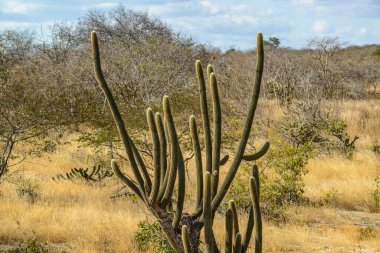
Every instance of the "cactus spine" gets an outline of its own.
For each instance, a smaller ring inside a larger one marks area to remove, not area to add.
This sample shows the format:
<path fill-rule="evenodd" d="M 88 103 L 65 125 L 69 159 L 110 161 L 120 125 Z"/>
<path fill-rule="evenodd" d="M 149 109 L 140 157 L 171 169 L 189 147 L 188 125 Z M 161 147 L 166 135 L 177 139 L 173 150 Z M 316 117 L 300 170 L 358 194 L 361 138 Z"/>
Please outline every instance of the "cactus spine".
<path fill-rule="evenodd" d="M 126 127 L 114 98 L 102 72 L 98 40 L 96 32 L 92 32 L 91 36 L 96 79 L 106 98 L 117 128 L 133 174 L 133 179 L 128 176 L 121 171 L 116 161 L 112 160 L 111 165 L 116 176 L 124 183 L 142 200 L 153 215 L 157 218 L 168 241 L 176 252 L 199 252 L 201 230 L 204 229 L 206 252 L 219 252 L 212 228 L 216 210 L 224 198 L 234 178 L 242 160 L 255 161 L 261 157 L 268 151 L 269 143 L 265 144 L 259 151 L 251 155 L 245 155 L 245 149 L 251 129 L 258 101 L 263 70 L 264 55 L 263 48 L 263 38 L 260 32 L 257 37 L 257 56 L 256 77 L 253 87 L 253 91 L 243 133 L 231 164 L 224 181 L 219 187 L 219 168 L 229 160 L 228 154 L 220 159 L 221 143 L 221 122 L 222 124 L 220 101 L 216 76 L 211 65 L 207 65 L 207 77 L 211 91 L 213 114 L 213 135 L 211 135 L 206 89 L 206 82 L 200 60 L 195 62 L 196 76 L 199 84 L 200 106 L 205 146 L 205 165 L 202 161 L 202 156 L 195 117 L 191 116 L 188 121 L 193 145 L 197 179 L 197 194 L 195 204 L 195 212 L 191 215 L 183 212 L 185 197 L 185 169 L 183 155 L 179 143 L 168 96 L 163 97 L 163 118 L 159 112 L 155 114 L 149 107 L 147 111 L 147 119 L 153 145 L 153 183 L 148 172 L 145 162 L 128 133 Z M 261 252 L 262 243 L 260 206 L 259 205 L 259 182 L 258 173 L 250 180 L 252 205 L 246 231 L 244 238 L 239 231 L 238 219 L 235 205 L 232 201 L 226 215 L 226 230 L 225 251 L 233 253 L 244 253 L 248 247 L 252 232 L 255 231 L 255 252 Z M 173 193 L 177 181 L 178 193 L 174 202 Z"/>

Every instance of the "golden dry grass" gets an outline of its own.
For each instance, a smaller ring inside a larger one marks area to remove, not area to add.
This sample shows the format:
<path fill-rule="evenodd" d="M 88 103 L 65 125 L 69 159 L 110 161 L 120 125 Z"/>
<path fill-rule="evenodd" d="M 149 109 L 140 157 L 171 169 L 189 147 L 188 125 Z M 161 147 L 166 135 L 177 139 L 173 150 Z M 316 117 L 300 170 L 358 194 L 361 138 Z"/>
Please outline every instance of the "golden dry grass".
<path fill-rule="evenodd" d="M 93 154 L 90 149 L 78 148 L 73 144 L 60 147 L 55 153 L 38 158 L 31 158 L 11 170 L 22 169 L 19 175 L 35 184 L 39 185 L 39 199 L 32 205 L 27 198 L 18 196 L 16 192 L 19 183 L 4 182 L 0 187 L 0 245 L 8 245 L 21 242 L 35 237 L 38 241 L 58 245 L 64 244 L 72 252 L 138 252 L 134 238 L 138 222 L 147 218 L 153 220 L 140 203 L 133 203 L 126 199 L 111 200 L 110 197 L 118 187 L 118 181 L 110 179 L 100 186 L 92 186 L 82 182 L 53 182 L 50 177 L 74 167 L 85 166 Z M 326 204 L 319 206 L 294 206 L 287 210 L 288 223 L 278 225 L 264 222 L 264 252 L 380 252 L 380 213 L 371 195 L 375 188 L 374 179 L 380 175 L 380 158 L 370 150 L 371 144 L 379 139 L 380 117 L 380 104 L 373 101 L 360 101 L 343 103 L 341 116 L 348 122 L 350 134 L 360 135 L 358 150 L 351 161 L 341 157 L 318 157 L 310 161 L 307 166 L 309 172 L 305 177 L 305 195 L 315 203 Z M 216 237 L 223 238 L 224 234 L 223 218 L 219 216 L 215 223 Z M 281 110 L 274 108 L 276 117 L 281 118 Z M 365 120 L 365 124 L 359 123 L 363 115 L 369 115 Z M 194 191 L 194 187 L 188 187 L 190 196 Z M 245 220 L 243 216 L 240 224 L 244 227 Z"/>
<path fill-rule="evenodd" d="M 350 210 L 379 211 L 372 194 L 376 189 L 375 178 L 380 176 L 380 161 L 372 151 L 364 150 L 355 154 L 352 160 L 348 160 L 342 157 L 326 157 L 313 159 L 307 166 L 309 173 L 304 177 L 305 186 L 305 193 L 311 200 L 318 201 L 329 201 L 336 207 Z"/>
<path fill-rule="evenodd" d="M 372 145 L 376 142 L 380 142 L 380 103 L 378 99 L 374 99 L 372 100 L 348 101 L 332 101 L 323 103 L 325 111 L 334 111 L 335 114 L 347 123 L 348 127 L 348 133 L 352 136 L 356 135 L 359 136 L 359 140 L 357 142 L 357 148 L 371 149 Z"/>

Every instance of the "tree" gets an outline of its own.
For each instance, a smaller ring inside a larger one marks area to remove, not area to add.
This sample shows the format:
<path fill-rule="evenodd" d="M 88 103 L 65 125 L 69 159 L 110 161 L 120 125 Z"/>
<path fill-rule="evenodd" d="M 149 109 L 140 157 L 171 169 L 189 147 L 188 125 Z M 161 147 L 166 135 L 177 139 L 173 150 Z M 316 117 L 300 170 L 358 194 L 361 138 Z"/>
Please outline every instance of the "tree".
<path fill-rule="evenodd" d="M 341 67 L 338 63 L 340 58 L 339 57 L 340 52 L 341 48 L 344 44 L 340 43 L 337 37 L 325 37 L 321 38 L 314 38 L 308 41 L 307 45 L 311 53 L 314 60 L 314 64 L 316 72 L 314 75 L 314 87 L 316 88 L 320 87 L 321 89 L 320 93 L 324 98 L 331 99 L 331 98 L 344 95 L 345 91 L 344 85 L 346 76 L 344 71 L 342 71 Z"/>
<path fill-rule="evenodd" d="M 161 106 L 159 101 L 163 95 L 168 94 L 175 96 L 183 102 L 175 106 L 184 116 L 187 111 L 191 113 L 194 103 L 191 78 L 192 72 L 190 67 L 196 59 L 208 60 L 208 53 L 204 46 L 195 42 L 189 37 L 176 33 L 159 19 L 151 17 L 146 13 L 126 9 L 121 5 L 107 13 L 95 10 L 89 12 L 87 16 L 79 21 L 76 27 L 75 34 L 82 45 L 87 45 L 88 41 L 87 35 L 94 29 L 101 35 L 102 45 L 108 56 L 104 61 L 103 70 L 114 92 L 115 99 L 120 106 L 120 114 L 129 119 L 131 135 L 141 136 L 141 128 L 147 128 L 143 111 L 148 105 L 157 108 Z M 104 100 L 98 92 L 95 96 L 88 96 L 98 103 L 94 111 L 92 120 L 88 122 L 88 126 L 96 131 L 86 132 L 84 138 L 89 144 L 106 145 L 120 141 L 117 132 L 112 123 L 112 118 L 108 111 L 104 111 Z M 82 82 L 89 84 L 86 88 L 95 86 L 93 82 L 89 83 L 88 80 L 94 81 L 92 77 Z M 92 59 L 86 57 L 86 64 Z M 187 103 L 186 107 L 181 104 Z"/>
<path fill-rule="evenodd" d="M 264 41 L 264 44 L 274 48 L 278 48 L 280 46 L 281 42 L 279 38 L 277 37 L 269 37 L 269 39 Z"/>
<path fill-rule="evenodd" d="M 76 118 L 77 104 L 68 97 L 62 95 L 64 88 L 56 89 L 52 83 L 47 81 L 41 68 L 41 59 L 36 52 L 36 47 L 34 43 L 34 35 L 26 32 L 6 31 L 0 34 L 0 59 L 1 63 L 0 74 L 0 172 L 0 178 L 5 175 L 8 170 L 11 159 L 19 158 L 18 163 L 29 155 L 35 154 L 53 147 L 58 138 L 52 141 L 45 138 L 51 129 L 59 129 L 60 126 L 71 124 Z M 24 144 L 22 152 L 15 153 L 16 145 Z"/>

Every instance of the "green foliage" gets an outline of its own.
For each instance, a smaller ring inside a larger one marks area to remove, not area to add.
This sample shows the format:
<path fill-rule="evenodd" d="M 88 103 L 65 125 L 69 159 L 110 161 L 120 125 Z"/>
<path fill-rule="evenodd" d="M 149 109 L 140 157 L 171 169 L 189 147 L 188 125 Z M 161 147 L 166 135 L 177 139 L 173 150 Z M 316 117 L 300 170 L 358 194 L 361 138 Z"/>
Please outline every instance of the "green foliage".
<path fill-rule="evenodd" d="M 300 146 L 308 144 L 317 144 L 322 143 L 326 141 L 326 139 L 323 135 L 323 130 L 325 127 L 325 122 L 323 114 L 320 105 L 318 101 L 303 101 L 289 105 L 285 120 L 286 123 L 282 126 L 281 133 L 289 142 L 296 146 Z"/>
<path fill-rule="evenodd" d="M 144 252 L 149 250 L 153 250 L 154 252 L 165 253 L 176 253 L 171 247 L 169 243 L 165 238 L 164 233 L 163 235 L 162 229 L 157 221 L 152 223 L 151 224 L 148 220 L 144 220 L 138 223 L 138 230 L 135 236 L 135 241 L 137 245 L 139 251 L 143 251 Z"/>
<path fill-rule="evenodd" d="M 318 101 L 303 101 L 289 106 L 286 118 L 287 123 L 282 126 L 281 133 L 288 141 L 297 146 L 310 145 L 322 153 L 337 151 L 343 154 L 348 158 L 351 159 L 355 148 L 355 142 L 360 138 L 356 136 L 352 138 L 348 135 L 347 130 L 348 126 L 347 123 L 340 119 L 329 116 L 322 112 L 320 102 Z"/>
<path fill-rule="evenodd" d="M 269 39 L 268 40 L 264 40 L 264 45 L 267 45 L 274 48 L 278 48 L 280 46 L 281 42 L 279 38 L 277 37 L 269 37 Z"/>
<path fill-rule="evenodd" d="M 47 253 L 48 251 L 46 247 L 46 244 L 42 244 L 35 239 L 30 239 L 32 240 L 28 240 L 18 246 L 17 252 L 24 253 Z"/>
<path fill-rule="evenodd" d="M 267 164 L 265 169 L 261 174 L 261 181 L 262 211 L 265 215 L 266 219 L 279 222 L 286 220 L 285 211 L 287 205 L 296 204 L 309 201 L 304 196 L 304 188 L 303 177 L 307 172 L 305 167 L 309 159 L 314 156 L 315 151 L 311 143 L 305 143 L 302 145 L 296 145 L 290 142 L 278 133 L 270 133 L 271 145 L 271 149 L 265 157 L 264 161 L 259 164 Z M 220 210 L 221 213 L 224 213 L 228 207 L 227 199 L 236 199 L 235 203 L 241 213 L 247 213 L 249 210 L 250 200 L 249 187 L 246 183 L 245 177 L 240 176 L 235 179 L 228 192 Z M 248 173 L 248 167 L 243 164 L 241 168 L 243 174 Z"/>
<path fill-rule="evenodd" d="M 326 120 L 326 124 L 327 132 L 331 134 L 333 136 L 338 140 L 338 147 L 345 156 L 350 159 L 352 158 L 354 150 L 355 150 L 355 143 L 358 139 L 360 137 L 355 136 L 355 137 L 351 139 L 347 133 L 347 124 L 342 120 L 336 119 L 328 120 L 330 119 Z"/>
<path fill-rule="evenodd" d="M 375 51 L 374 53 L 376 56 L 380 56 L 380 46 L 378 46 Z"/>
<path fill-rule="evenodd" d="M 281 206 L 285 204 L 294 204 L 299 203 L 304 199 L 303 195 L 304 191 L 304 185 L 302 178 L 307 172 L 305 168 L 306 163 L 313 154 L 312 146 L 308 143 L 301 146 L 294 146 L 291 144 L 286 142 L 282 142 L 281 145 L 273 147 L 272 151 L 268 154 L 267 159 L 272 162 L 269 165 L 271 175 L 267 174 L 262 180 L 263 184 L 263 199 L 268 203 Z"/>
<path fill-rule="evenodd" d="M 249 184 L 247 184 L 247 180 L 245 178 L 237 177 L 232 184 L 226 196 L 221 205 L 221 209 L 217 211 L 224 213 L 225 213 L 228 208 L 229 200 L 233 199 L 235 203 L 235 204 L 238 208 L 239 212 L 243 213 L 247 213 L 249 210 L 249 206 L 251 202 L 250 196 L 249 193 Z"/>

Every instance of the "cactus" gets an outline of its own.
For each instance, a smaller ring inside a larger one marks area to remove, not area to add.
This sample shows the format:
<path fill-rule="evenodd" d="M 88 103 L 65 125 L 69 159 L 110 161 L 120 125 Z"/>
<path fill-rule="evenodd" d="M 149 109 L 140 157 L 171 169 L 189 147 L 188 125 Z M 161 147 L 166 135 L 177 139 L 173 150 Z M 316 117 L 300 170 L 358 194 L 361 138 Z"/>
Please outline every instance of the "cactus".
<path fill-rule="evenodd" d="M 155 115 L 149 107 L 147 111 L 147 118 L 153 146 L 153 181 L 147 171 L 145 163 L 129 135 L 124 121 L 102 71 L 100 57 L 99 46 L 96 32 L 92 32 L 91 36 L 96 78 L 106 98 L 111 111 L 132 171 L 133 178 L 129 175 L 123 173 L 115 160 L 111 162 L 114 173 L 121 181 L 125 183 L 134 194 L 143 201 L 149 210 L 157 219 L 170 245 L 178 252 L 199 252 L 201 230 L 204 229 L 205 239 L 205 252 L 220 252 L 214 236 L 212 227 L 216 212 L 227 192 L 233 180 L 242 161 L 254 161 L 260 158 L 268 151 L 269 143 L 265 144 L 262 149 L 251 155 L 244 153 L 250 133 L 256 109 L 259 96 L 264 63 L 263 38 L 260 32 L 257 37 L 257 58 L 256 75 L 250 104 L 246 118 L 244 129 L 239 144 L 224 181 L 219 184 L 219 168 L 227 163 L 229 156 L 225 156 L 221 159 L 221 129 L 222 120 L 216 75 L 212 66 L 208 64 L 207 71 L 207 78 L 209 82 L 212 98 L 213 111 L 212 124 L 210 122 L 207 103 L 206 84 L 201 62 L 196 60 L 196 76 L 199 85 L 200 105 L 205 147 L 205 163 L 202 162 L 202 155 L 195 116 L 189 116 L 189 127 L 192 140 L 196 167 L 197 189 L 194 212 L 190 214 L 183 211 L 185 196 L 185 169 L 183 155 L 179 143 L 168 96 L 163 97 L 163 118 L 158 111 Z M 246 252 L 252 233 L 254 232 L 256 252 L 261 252 L 261 219 L 259 203 L 258 174 L 250 181 L 251 189 L 251 209 L 246 231 L 244 235 L 239 232 L 237 212 L 233 202 L 226 215 L 226 236 L 225 247 L 226 252 Z M 175 200 L 173 194 L 177 182 L 178 193 Z M 214 129 L 212 134 L 210 124 Z"/>
<path fill-rule="evenodd" d="M 91 170 L 88 169 L 90 168 L 73 168 L 68 172 L 64 174 L 58 174 L 54 177 L 52 177 L 53 181 L 64 180 L 68 180 L 83 179 L 90 182 L 98 182 L 108 177 L 112 177 L 114 173 L 112 171 L 105 169 L 107 170 L 102 170 L 99 164 L 98 166 L 93 166 Z"/>

